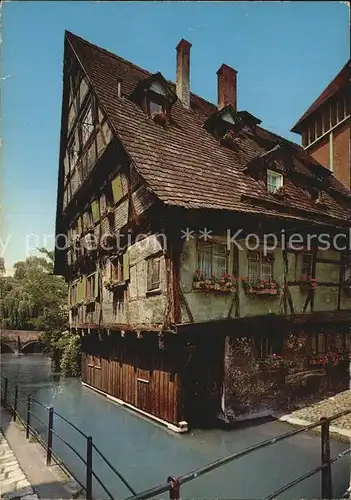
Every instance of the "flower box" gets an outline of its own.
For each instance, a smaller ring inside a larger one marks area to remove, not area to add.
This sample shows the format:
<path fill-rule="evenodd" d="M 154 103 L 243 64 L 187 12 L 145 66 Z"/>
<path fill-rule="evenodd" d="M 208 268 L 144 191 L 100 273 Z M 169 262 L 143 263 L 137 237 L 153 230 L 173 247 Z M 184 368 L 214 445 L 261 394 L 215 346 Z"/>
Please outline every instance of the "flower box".
<path fill-rule="evenodd" d="M 248 289 L 247 292 L 248 294 L 263 295 L 278 295 L 278 290 L 276 289 L 267 289 L 259 290 L 251 289 L 253 290 Z"/>
<path fill-rule="evenodd" d="M 193 289 L 204 291 L 208 291 L 218 293 L 231 293 L 235 292 L 236 288 L 236 279 L 230 275 L 226 274 L 218 278 L 214 276 L 208 279 L 201 270 L 197 270 L 193 278 Z"/>

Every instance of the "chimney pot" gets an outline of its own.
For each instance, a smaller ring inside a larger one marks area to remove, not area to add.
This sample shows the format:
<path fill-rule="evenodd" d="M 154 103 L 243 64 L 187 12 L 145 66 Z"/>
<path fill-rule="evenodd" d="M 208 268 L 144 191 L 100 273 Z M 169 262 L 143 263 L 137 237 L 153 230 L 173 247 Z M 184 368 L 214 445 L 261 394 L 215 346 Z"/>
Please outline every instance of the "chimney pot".
<path fill-rule="evenodd" d="M 184 107 L 188 109 L 190 108 L 190 51 L 192 44 L 186 40 L 182 39 L 178 44 L 176 48 L 177 52 L 176 82 L 176 92 L 177 96 L 182 102 Z"/>
<path fill-rule="evenodd" d="M 237 109 L 237 86 L 236 79 L 237 71 L 226 64 L 222 64 L 222 65 L 217 72 L 218 78 L 218 109 L 220 110 L 228 105 L 232 105 L 236 112 Z"/>

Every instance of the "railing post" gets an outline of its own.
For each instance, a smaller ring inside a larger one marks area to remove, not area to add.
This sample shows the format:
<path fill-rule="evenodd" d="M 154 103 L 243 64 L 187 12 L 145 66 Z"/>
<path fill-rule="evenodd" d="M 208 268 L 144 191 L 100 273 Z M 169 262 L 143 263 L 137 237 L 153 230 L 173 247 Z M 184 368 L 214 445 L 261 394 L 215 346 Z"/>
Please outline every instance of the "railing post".
<path fill-rule="evenodd" d="M 4 388 L 3 399 L 3 406 L 6 407 L 7 403 L 8 386 L 8 379 L 6 376 L 4 379 Z"/>
<path fill-rule="evenodd" d="M 18 393 L 18 385 L 16 385 L 15 388 L 14 400 L 13 413 L 13 421 L 16 421 L 17 415 L 17 411 Z"/>
<path fill-rule="evenodd" d="M 321 471 L 321 498 L 329 500 L 332 499 L 332 480 L 331 467 L 330 458 L 331 460 L 330 451 L 330 438 L 329 429 L 330 423 L 329 419 L 324 417 L 320 419 L 321 425 L 321 465 L 324 465 L 324 467 Z"/>
<path fill-rule="evenodd" d="M 26 426 L 26 436 L 27 440 L 29 437 L 30 421 L 30 417 L 31 401 L 31 397 L 29 393 L 27 400 L 27 409 Z"/>
<path fill-rule="evenodd" d="M 47 441 L 47 454 L 46 465 L 49 466 L 51 465 L 52 451 L 52 446 L 53 434 L 52 432 L 53 426 L 54 408 L 50 406 L 49 411 L 48 434 Z"/>
<path fill-rule="evenodd" d="M 88 500 L 92 500 L 92 456 L 93 450 L 92 441 L 92 437 L 87 437 L 87 445 L 86 466 L 86 499 Z"/>
<path fill-rule="evenodd" d="M 169 493 L 170 499 L 171 500 L 179 500 L 180 498 L 180 484 L 179 479 L 173 476 L 169 476 L 167 480 L 167 481 L 170 485 Z"/>

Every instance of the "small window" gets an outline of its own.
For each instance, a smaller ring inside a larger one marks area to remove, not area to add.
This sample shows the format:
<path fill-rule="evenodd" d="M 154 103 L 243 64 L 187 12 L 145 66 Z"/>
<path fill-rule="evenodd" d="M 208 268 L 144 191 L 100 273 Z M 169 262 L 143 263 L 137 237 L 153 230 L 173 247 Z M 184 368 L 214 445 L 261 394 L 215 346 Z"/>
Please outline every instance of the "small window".
<path fill-rule="evenodd" d="M 146 100 L 147 112 L 150 117 L 154 117 L 154 115 L 159 113 L 163 113 L 166 111 L 166 107 L 165 98 L 159 94 L 155 92 L 149 91 L 146 96 Z"/>
<path fill-rule="evenodd" d="M 125 280 L 124 281 L 123 262 L 123 255 L 120 255 L 115 259 L 111 261 L 111 279 L 115 280 L 119 283 L 123 283 Z"/>
<path fill-rule="evenodd" d="M 303 252 L 302 255 L 302 264 L 301 271 L 302 277 L 305 277 L 312 276 L 312 264 L 313 260 L 312 258 L 312 254 L 310 253 Z"/>
<path fill-rule="evenodd" d="M 267 170 L 267 188 L 269 193 L 273 193 L 283 186 L 283 175 L 277 172 L 269 170 Z"/>
<path fill-rule="evenodd" d="M 324 354 L 326 351 L 326 334 L 324 333 L 316 333 L 311 335 L 310 340 L 311 338 L 311 350 L 312 354 L 316 355 L 317 354 Z"/>
<path fill-rule="evenodd" d="M 94 273 L 89 276 L 87 276 L 86 281 L 86 285 L 85 296 L 87 299 L 91 299 L 96 297 L 96 273 Z"/>
<path fill-rule="evenodd" d="M 150 291 L 155 290 L 160 288 L 160 258 L 152 258 L 147 261 L 147 291 Z"/>
<path fill-rule="evenodd" d="M 259 252 L 249 252 L 248 255 L 248 277 L 250 282 L 252 282 L 257 281 L 260 277 L 260 256 Z"/>
<path fill-rule="evenodd" d="M 256 354 L 259 358 L 264 359 L 274 354 L 280 355 L 282 353 L 283 345 L 283 336 L 278 332 L 272 332 L 272 334 L 260 334 L 255 337 Z"/>
<path fill-rule="evenodd" d="M 271 281 L 274 279 L 274 258 L 272 254 L 263 255 L 259 252 L 252 252 L 251 250 L 248 254 L 248 278 L 250 282 L 254 282 L 258 280 L 262 280 Z"/>
<path fill-rule="evenodd" d="M 227 273 L 227 265 L 228 255 L 227 248 L 225 244 L 216 244 L 199 240 L 198 243 L 197 254 L 198 252 L 198 269 L 208 278 L 215 276 L 217 279 Z"/>
<path fill-rule="evenodd" d="M 77 294 L 77 282 L 72 284 L 71 284 L 69 297 L 70 299 L 70 305 L 73 306 L 77 303 L 78 299 Z"/>

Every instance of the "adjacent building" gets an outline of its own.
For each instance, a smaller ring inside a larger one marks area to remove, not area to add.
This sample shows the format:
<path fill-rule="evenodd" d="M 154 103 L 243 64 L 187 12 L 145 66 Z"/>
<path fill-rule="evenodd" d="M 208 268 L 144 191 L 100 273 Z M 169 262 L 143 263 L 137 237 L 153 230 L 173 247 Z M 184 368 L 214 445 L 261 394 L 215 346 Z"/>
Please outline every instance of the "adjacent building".
<path fill-rule="evenodd" d="M 349 189 L 351 189 L 351 143 L 350 122 L 351 70 L 350 62 L 349 60 L 338 74 L 301 117 L 292 129 L 292 131 L 302 135 L 302 144 L 306 151 L 324 166 L 331 170 L 340 181 Z"/>
<path fill-rule="evenodd" d="M 347 388 L 347 353 L 350 348 L 351 286 L 351 258 L 348 239 L 351 223 L 351 194 L 332 172 L 299 146 L 263 128 L 260 119 L 237 107 L 237 71 L 223 63 L 218 71 L 218 101 L 217 106 L 190 92 L 190 43 L 181 39 L 176 49 L 176 84 L 166 80 L 160 72 L 153 74 L 67 31 L 64 44 L 63 96 L 56 227 L 57 243 L 54 272 L 64 275 L 70 286 L 70 327 L 82 337 L 82 382 L 114 399 L 181 431 L 201 420 L 236 419 L 271 410 L 307 394 Z M 300 241 L 299 248 L 289 240 L 295 233 Z"/>

